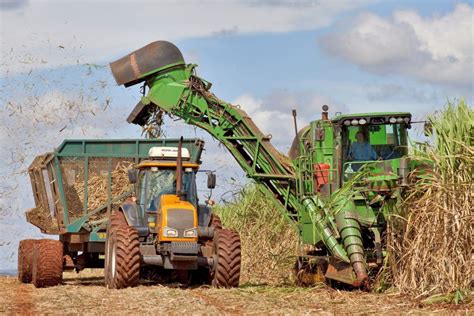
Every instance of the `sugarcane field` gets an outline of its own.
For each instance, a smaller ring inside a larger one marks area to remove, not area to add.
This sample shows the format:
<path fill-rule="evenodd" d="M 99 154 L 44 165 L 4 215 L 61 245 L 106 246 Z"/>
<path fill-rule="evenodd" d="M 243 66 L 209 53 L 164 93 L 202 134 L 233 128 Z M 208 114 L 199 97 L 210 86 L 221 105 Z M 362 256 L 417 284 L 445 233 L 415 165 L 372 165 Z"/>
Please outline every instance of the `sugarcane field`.
<path fill-rule="evenodd" d="M 354 1 L 302 0 L 106 1 L 0 0 L 1 33 L 0 126 L 0 315 L 69 314 L 275 315 L 474 314 L 474 6 L 468 1 Z"/>

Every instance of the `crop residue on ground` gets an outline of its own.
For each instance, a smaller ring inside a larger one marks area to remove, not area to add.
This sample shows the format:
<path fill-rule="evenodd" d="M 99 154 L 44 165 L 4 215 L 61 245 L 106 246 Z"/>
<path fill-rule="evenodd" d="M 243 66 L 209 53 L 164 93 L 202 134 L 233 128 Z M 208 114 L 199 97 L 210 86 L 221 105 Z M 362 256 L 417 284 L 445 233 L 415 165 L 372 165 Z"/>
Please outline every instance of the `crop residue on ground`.
<path fill-rule="evenodd" d="M 396 293 L 388 294 L 374 294 L 357 291 L 340 291 L 321 285 L 311 288 L 299 288 L 291 286 L 281 286 L 273 287 L 258 284 L 244 285 L 237 289 L 217 289 L 206 287 L 199 287 L 183 289 L 176 285 L 142 285 L 138 287 L 121 290 L 109 290 L 104 287 L 101 270 L 86 270 L 78 274 L 71 272 L 65 273 L 64 285 L 45 289 L 36 289 L 32 284 L 20 284 L 15 277 L 0 277 L 0 313 L 10 313 L 31 314 L 47 312 L 53 314 L 70 313 L 74 314 L 127 313 L 141 314 L 155 312 L 222 314 L 254 314 L 271 313 L 286 314 L 313 313 L 327 314 L 342 313 L 360 314 L 369 313 L 388 313 L 393 314 L 415 312 L 464 314 L 474 310 L 474 304 L 449 305 L 439 304 L 429 305 Z"/>

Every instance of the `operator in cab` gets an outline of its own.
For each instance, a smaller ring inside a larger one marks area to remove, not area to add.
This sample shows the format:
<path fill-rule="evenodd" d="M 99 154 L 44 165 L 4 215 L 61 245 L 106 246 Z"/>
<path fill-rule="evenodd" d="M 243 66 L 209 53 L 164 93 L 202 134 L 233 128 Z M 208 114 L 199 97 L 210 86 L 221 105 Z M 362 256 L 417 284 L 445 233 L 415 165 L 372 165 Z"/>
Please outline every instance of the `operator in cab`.
<path fill-rule="evenodd" d="M 151 183 L 150 187 L 152 188 L 150 193 L 151 199 L 149 211 L 156 211 L 159 209 L 160 199 L 161 196 L 167 194 L 176 194 L 176 183 L 175 170 L 170 169 L 168 170 L 164 169 L 159 172 L 152 172 L 151 180 L 150 178 Z"/>
<path fill-rule="evenodd" d="M 365 138 L 363 131 L 358 131 L 356 134 L 356 140 L 358 141 L 352 143 L 348 154 L 349 160 L 354 161 L 366 161 L 377 160 L 378 156 L 374 149 L 373 149 L 371 145 Z M 356 168 L 359 169 L 360 165 L 355 165 Z"/>

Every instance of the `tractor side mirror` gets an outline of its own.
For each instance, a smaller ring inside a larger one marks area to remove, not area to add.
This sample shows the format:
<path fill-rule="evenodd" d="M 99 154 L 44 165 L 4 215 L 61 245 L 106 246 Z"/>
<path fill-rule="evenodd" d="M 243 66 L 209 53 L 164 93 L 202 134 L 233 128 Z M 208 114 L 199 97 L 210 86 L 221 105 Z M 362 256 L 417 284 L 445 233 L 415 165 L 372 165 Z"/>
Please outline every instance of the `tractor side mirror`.
<path fill-rule="evenodd" d="M 428 137 L 432 135 L 433 135 L 433 127 L 431 123 L 431 122 L 428 121 L 424 123 L 424 135 Z"/>
<path fill-rule="evenodd" d="M 210 189 L 214 189 L 216 186 L 216 174 L 212 173 L 208 173 L 207 183 L 207 187 Z"/>
<path fill-rule="evenodd" d="M 136 169 L 129 169 L 128 172 L 128 178 L 130 183 L 133 184 L 137 183 L 138 174 L 138 170 Z"/>

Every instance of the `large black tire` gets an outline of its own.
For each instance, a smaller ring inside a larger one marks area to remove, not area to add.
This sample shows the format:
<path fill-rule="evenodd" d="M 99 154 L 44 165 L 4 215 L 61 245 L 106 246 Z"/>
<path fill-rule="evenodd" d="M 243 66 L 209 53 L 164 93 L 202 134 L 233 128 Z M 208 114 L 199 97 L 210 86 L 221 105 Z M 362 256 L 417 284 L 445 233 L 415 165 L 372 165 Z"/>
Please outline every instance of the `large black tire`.
<path fill-rule="evenodd" d="M 105 246 L 104 274 L 104 278 L 106 286 L 109 287 L 108 285 L 110 272 L 111 267 L 109 262 L 111 258 L 108 255 L 107 249 L 109 248 L 109 242 L 111 239 L 111 235 L 116 231 L 118 227 L 128 226 L 123 212 L 115 210 L 111 214 L 108 224 L 106 233 L 107 235 Z"/>
<path fill-rule="evenodd" d="M 34 247 L 37 241 L 33 239 L 27 239 L 25 240 L 21 240 L 19 244 L 18 251 L 18 280 L 22 283 L 29 283 L 32 281 L 33 261 L 33 255 Z"/>
<path fill-rule="evenodd" d="M 207 267 L 200 267 L 195 271 L 190 272 L 191 276 L 191 284 L 208 285 L 212 285 L 213 274 L 211 269 Z M 208 227 L 214 228 L 215 232 L 222 229 L 222 223 L 219 217 L 215 214 L 211 214 L 209 222 Z M 209 239 L 205 238 L 207 239 L 202 240 L 204 246 L 213 248 L 214 246 L 213 239 Z"/>
<path fill-rule="evenodd" d="M 135 286 L 138 284 L 140 275 L 140 245 L 138 232 L 127 224 L 121 212 L 115 212 L 111 217 L 107 231 L 107 236 L 105 254 L 105 283 L 107 288 L 118 289 Z"/>
<path fill-rule="evenodd" d="M 44 239 L 36 242 L 34 247 L 33 256 L 32 283 L 38 288 L 55 286 L 62 283 L 63 263 L 63 245 L 61 241 Z"/>
<path fill-rule="evenodd" d="M 214 266 L 211 272 L 212 285 L 215 287 L 224 288 L 238 287 L 239 286 L 241 259 L 241 248 L 240 237 L 238 233 L 227 229 L 221 229 L 215 231 L 213 243 L 214 251 Z"/>

